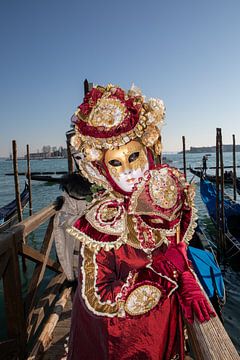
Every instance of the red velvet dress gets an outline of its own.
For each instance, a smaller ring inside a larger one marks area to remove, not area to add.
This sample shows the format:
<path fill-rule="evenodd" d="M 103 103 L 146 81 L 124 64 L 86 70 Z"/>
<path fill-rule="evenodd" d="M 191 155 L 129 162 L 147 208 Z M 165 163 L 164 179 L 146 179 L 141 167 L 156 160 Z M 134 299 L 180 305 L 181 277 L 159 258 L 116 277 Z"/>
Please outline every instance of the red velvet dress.
<path fill-rule="evenodd" d="M 68 360 L 134 360 L 157 360 L 184 359 L 184 348 L 181 293 L 179 279 L 182 272 L 189 272 L 188 263 L 185 257 L 185 251 L 176 251 L 178 242 L 188 241 L 191 237 L 195 224 L 194 210 L 187 192 L 188 187 L 183 176 L 176 170 L 165 166 L 153 171 L 135 190 L 130 200 L 116 193 L 104 195 L 93 203 L 86 214 L 80 218 L 68 232 L 81 241 L 81 250 L 78 285 L 74 298 L 69 346 Z M 156 188 L 156 184 L 160 185 L 161 189 Z"/>

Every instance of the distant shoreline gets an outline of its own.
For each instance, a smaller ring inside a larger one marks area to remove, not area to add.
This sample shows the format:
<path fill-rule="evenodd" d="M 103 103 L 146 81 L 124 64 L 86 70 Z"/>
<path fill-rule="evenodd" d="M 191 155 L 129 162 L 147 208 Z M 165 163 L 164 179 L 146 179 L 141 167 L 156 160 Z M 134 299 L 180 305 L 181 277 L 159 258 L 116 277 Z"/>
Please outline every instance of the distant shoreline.
<path fill-rule="evenodd" d="M 67 157 L 52 157 L 48 158 L 36 158 L 32 159 L 30 158 L 31 161 L 36 161 L 34 160 L 39 161 L 54 160 L 58 160 L 67 159 Z M 0 157 L 0 160 L 11 161 L 13 160 L 10 158 L 5 157 L 4 159 L 4 157 Z M 26 161 L 27 159 L 23 157 L 18 157 L 17 160 L 22 160 Z"/>
<path fill-rule="evenodd" d="M 216 151 L 216 146 L 210 146 L 208 147 L 190 147 L 190 150 L 187 150 L 184 152 L 189 153 L 215 153 Z M 233 145 L 231 144 L 229 145 L 223 145 L 222 148 L 223 152 L 232 152 L 233 150 Z M 235 151 L 238 152 L 240 152 L 240 145 L 236 145 L 235 147 Z M 179 154 L 183 153 L 183 151 L 180 151 Z"/>

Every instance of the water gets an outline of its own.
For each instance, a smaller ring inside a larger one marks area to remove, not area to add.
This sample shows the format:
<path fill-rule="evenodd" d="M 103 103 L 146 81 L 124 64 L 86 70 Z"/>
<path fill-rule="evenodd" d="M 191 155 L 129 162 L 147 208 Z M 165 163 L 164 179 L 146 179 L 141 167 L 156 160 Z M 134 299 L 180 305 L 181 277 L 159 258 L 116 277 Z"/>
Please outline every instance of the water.
<path fill-rule="evenodd" d="M 240 298 L 240 273 L 237 273 L 228 267 L 224 275 L 226 290 L 226 304 L 223 313 L 225 327 L 232 339 L 239 352 L 240 352 L 240 308 L 239 304 Z M 32 181 L 33 212 L 36 212 L 55 200 L 57 196 L 62 195 L 59 189 L 59 185 L 48 185 L 43 182 Z M 0 160 L 0 207 L 14 199 L 14 178 L 11 176 L 4 176 L 5 173 L 13 172 L 12 162 L 8 161 Z M 67 171 L 67 159 L 57 159 L 55 160 L 37 160 L 31 161 L 31 171 Z M 212 231 L 213 227 L 209 219 L 204 205 L 202 202 L 199 191 L 199 179 L 195 177 L 194 181 L 196 185 L 196 206 L 198 209 L 198 215 L 201 223 L 208 231 Z M 46 229 L 46 223 L 40 229 L 32 234 L 28 239 L 28 243 L 36 249 L 40 248 L 44 233 Z M 186 158 L 187 168 L 190 164 L 193 167 L 202 166 L 202 158 L 204 154 L 186 154 Z M 170 165 L 179 168 L 183 166 L 182 154 L 166 154 L 167 159 L 171 160 Z M 23 289 L 23 293 L 26 293 L 28 282 L 31 277 L 34 264 L 29 262 L 28 265 L 28 270 L 26 274 L 22 275 Z M 2 289 L 0 282 L 0 323 L 4 324 L 4 313 Z M 225 166 L 232 165 L 232 153 L 224 153 L 224 162 Z M 26 172 L 27 168 L 26 161 L 22 160 L 18 161 L 18 172 Z M 215 166 L 215 153 L 208 157 L 208 167 Z M 21 192 L 24 188 L 25 176 L 19 176 Z M 231 186 L 225 190 L 231 197 L 233 193 Z M 240 165 L 240 153 L 237 153 L 235 157 L 239 160 L 236 165 Z M 187 171 L 188 182 L 192 179 L 193 175 Z M 24 217 L 28 216 L 28 207 L 24 211 Z M 214 174 L 214 170 L 208 170 L 209 174 Z M 240 176 L 240 167 L 237 171 L 237 175 Z M 49 271 L 46 276 L 52 276 Z M 240 201 L 239 195 L 236 201 Z"/>

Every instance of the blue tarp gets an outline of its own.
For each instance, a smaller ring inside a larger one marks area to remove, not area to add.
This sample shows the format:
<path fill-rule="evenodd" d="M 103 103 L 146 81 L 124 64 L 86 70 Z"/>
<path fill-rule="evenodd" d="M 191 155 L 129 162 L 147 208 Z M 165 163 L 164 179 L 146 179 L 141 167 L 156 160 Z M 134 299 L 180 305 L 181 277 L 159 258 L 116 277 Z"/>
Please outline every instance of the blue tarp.
<path fill-rule="evenodd" d="M 206 250 L 199 249 L 189 246 L 188 249 L 188 256 L 192 263 L 195 271 L 201 283 L 209 298 L 213 297 L 215 290 L 220 299 L 224 299 L 224 284 L 220 268 L 218 266 L 212 253 Z"/>

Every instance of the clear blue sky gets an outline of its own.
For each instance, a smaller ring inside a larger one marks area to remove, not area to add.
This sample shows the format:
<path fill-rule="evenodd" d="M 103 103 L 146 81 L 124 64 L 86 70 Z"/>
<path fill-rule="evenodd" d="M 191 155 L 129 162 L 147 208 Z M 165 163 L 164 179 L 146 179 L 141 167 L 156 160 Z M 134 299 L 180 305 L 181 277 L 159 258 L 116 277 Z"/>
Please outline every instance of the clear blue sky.
<path fill-rule="evenodd" d="M 0 156 L 9 155 L 12 138 L 18 141 L 20 155 L 24 152 L 25 146 L 28 142 L 32 151 L 40 150 L 43 145 L 65 145 L 65 132 L 69 129 L 70 117 L 82 100 L 83 94 L 83 80 L 87 78 L 96 84 L 115 83 L 128 90 L 133 81 L 149 97 L 161 97 L 167 106 L 166 124 L 163 130 L 164 151 L 177 151 L 181 149 L 181 137 L 185 134 L 187 147 L 213 145 L 215 141 L 215 127 L 222 127 L 224 143 L 232 143 L 232 133 L 236 134 L 236 142 L 240 144 L 240 103 L 239 99 L 240 87 L 240 0 L 151 0 L 147 1 L 135 0 L 108 1 L 52 0 L 0 0 Z"/>

